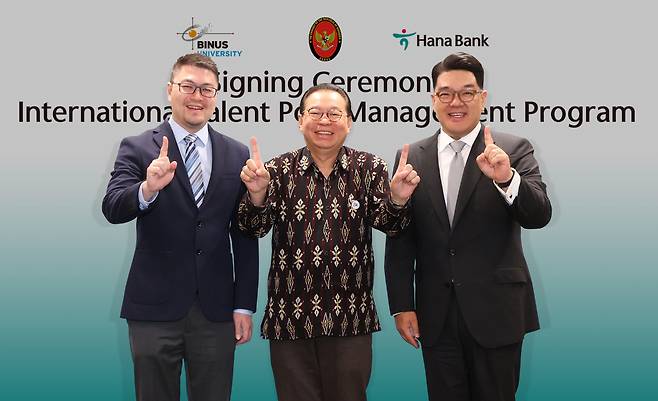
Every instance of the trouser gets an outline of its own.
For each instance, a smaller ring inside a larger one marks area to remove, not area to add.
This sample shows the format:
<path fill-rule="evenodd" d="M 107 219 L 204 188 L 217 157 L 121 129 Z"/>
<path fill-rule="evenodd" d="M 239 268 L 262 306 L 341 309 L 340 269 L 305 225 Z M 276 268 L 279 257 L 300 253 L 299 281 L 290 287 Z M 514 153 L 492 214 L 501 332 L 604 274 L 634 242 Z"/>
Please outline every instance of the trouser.
<path fill-rule="evenodd" d="M 422 350 L 425 367 L 429 399 L 431 401 L 513 401 L 519 383 L 520 365 L 522 342 L 496 348 L 485 348 L 478 344 L 470 333 L 462 316 L 455 294 L 451 295 L 451 306 L 442 332 L 437 343 L 428 348 L 423 346 Z"/>
<path fill-rule="evenodd" d="M 206 319 L 196 301 L 186 316 L 181 320 L 169 322 L 128 321 L 130 345 L 134 367 L 134 373 L 137 401 L 180 401 L 180 378 L 182 361 L 185 360 L 188 400 L 193 401 L 206 401 L 229 400 L 231 391 L 235 345 L 234 322 L 211 322 Z"/>
<path fill-rule="evenodd" d="M 370 378 L 372 361 L 372 336 L 370 334 L 350 337 L 321 337 L 309 339 L 287 340 L 270 340 L 271 362 L 279 401 L 366 401 L 366 389 Z"/>

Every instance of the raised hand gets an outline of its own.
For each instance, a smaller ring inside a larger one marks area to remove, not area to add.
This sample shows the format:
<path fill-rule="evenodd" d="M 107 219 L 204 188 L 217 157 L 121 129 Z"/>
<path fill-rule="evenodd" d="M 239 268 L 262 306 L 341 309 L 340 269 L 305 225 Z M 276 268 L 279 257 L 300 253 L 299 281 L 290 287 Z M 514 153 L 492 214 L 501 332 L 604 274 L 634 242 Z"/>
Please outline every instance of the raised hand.
<path fill-rule="evenodd" d="M 268 171 L 265 167 L 261 159 L 260 153 L 256 138 L 252 137 L 250 141 L 251 145 L 251 158 L 247 160 L 240 174 L 241 179 L 247 188 L 252 203 L 256 206 L 262 206 L 264 203 L 270 179 L 270 175 Z"/>
<path fill-rule="evenodd" d="M 484 136 L 485 150 L 475 159 L 481 171 L 488 177 L 498 183 L 503 183 L 508 181 L 512 178 L 513 174 L 511 167 L 509 156 L 501 148 L 494 144 L 489 127 L 484 127 Z"/>
<path fill-rule="evenodd" d="M 396 327 L 401 337 L 408 343 L 417 349 L 419 347 L 419 343 L 418 339 L 420 335 L 418 325 L 417 317 L 415 311 L 409 311 L 405 312 L 402 312 L 395 315 L 395 319 Z"/>
<path fill-rule="evenodd" d="M 144 197 L 147 200 L 152 199 L 154 195 L 168 185 L 172 181 L 177 165 L 177 161 L 170 161 L 168 154 L 168 138 L 164 135 L 162 144 L 158 158 L 153 160 L 147 169 L 146 182 L 142 188 Z"/>
<path fill-rule="evenodd" d="M 405 144 L 402 149 L 397 169 L 390 183 L 391 197 L 393 202 L 399 205 L 405 205 L 413 193 L 420 181 L 420 177 L 411 164 L 407 164 L 407 160 L 409 151 L 409 145 Z"/>

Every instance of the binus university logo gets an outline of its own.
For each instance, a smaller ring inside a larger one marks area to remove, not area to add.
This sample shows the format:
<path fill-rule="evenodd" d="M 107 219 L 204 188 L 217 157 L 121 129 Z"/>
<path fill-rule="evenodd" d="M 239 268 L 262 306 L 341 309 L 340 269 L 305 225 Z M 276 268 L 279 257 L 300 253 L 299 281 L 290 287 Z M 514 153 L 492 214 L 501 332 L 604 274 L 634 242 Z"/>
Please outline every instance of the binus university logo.
<path fill-rule="evenodd" d="M 410 38 L 412 43 L 415 43 L 416 47 L 490 47 L 489 42 L 489 37 L 484 34 L 480 34 L 476 36 L 472 36 L 460 34 L 456 34 L 447 36 L 441 36 L 422 34 L 417 32 L 407 33 L 406 28 L 403 28 L 400 33 L 393 33 L 392 35 L 395 39 L 399 39 L 400 46 L 406 51 L 410 43 Z"/>
<path fill-rule="evenodd" d="M 334 20 L 328 17 L 323 17 L 316 20 L 311 27 L 308 38 L 310 48 L 312 53 L 318 60 L 325 61 L 329 61 L 336 57 L 341 48 L 342 40 L 342 34 L 339 26 Z"/>
<path fill-rule="evenodd" d="M 226 36 L 231 36 L 236 34 L 233 32 L 212 32 L 210 23 L 203 25 L 195 22 L 194 16 L 191 24 L 182 32 L 177 32 L 183 41 L 191 43 L 191 49 L 195 52 L 209 57 L 224 58 L 241 57 L 243 50 L 231 48 L 229 40 L 224 38 Z M 211 35 L 219 35 L 214 37 Z"/>
<path fill-rule="evenodd" d="M 407 33 L 407 32 L 406 28 L 402 28 L 401 33 L 394 33 L 392 34 L 394 38 L 399 39 L 399 43 L 403 48 L 406 51 L 408 47 L 410 41 L 407 39 L 416 35 L 416 32 L 411 33 Z"/>

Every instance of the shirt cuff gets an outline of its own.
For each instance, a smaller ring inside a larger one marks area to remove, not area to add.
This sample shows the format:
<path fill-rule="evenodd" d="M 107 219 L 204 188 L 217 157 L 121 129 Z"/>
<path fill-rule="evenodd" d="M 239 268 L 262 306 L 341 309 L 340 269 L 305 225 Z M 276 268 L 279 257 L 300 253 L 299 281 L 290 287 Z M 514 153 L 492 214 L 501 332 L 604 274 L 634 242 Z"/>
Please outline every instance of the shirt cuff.
<path fill-rule="evenodd" d="M 143 195 L 143 187 L 145 183 L 146 182 L 142 182 L 139 187 L 138 191 L 138 195 L 139 205 L 140 210 L 144 210 L 148 208 L 155 200 L 157 197 L 159 193 L 159 191 L 155 193 L 153 197 L 150 201 L 146 201 Z"/>
<path fill-rule="evenodd" d="M 247 192 L 246 190 L 246 196 L 250 205 L 256 209 L 258 210 L 262 210 L 267 208 L 269 203 L 269 188 L 268 190 L 261 206 L 258 206 L 253 203 L 251 199 L 251 195 L 248 190 Z"/>
<path fill-rule="evenodd" d="M 252 316 L 254 313 L 255 312 L 245 309 L 234 309 L 233 312 L 236 313 Z"/>
<path fill-rule="evenodd" d="M 504 198 L 508 205 L 512 205 L 516 197 L 518 196 L 521 178 L 519 173 L 513 168 L 512 169 L 514 175 L 511 182 L 509 186 L 505 191 L 494 181 L 492 181 L 499 192 Z"/>
<path fill-rule="evenodd" d="M 403 210 L 409 209 L 409 205 L 411 201 L 411 199 L 407 200 L 407 202 L 403 205 L 399 205 L 393 202 L 392 197 L 391 199 L 390 195 L 386 203 L 387 210 L 391 213 L 391 214 L 396 215 L 400 214 Z"/>

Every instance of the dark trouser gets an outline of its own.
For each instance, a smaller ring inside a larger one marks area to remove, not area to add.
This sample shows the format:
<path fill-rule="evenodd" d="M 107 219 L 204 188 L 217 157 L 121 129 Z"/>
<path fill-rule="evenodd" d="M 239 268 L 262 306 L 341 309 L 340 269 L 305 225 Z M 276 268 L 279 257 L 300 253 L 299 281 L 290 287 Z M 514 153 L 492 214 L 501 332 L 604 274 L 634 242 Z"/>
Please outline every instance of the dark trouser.
<path fill-rule="evenodd" d="M 372 336 L 369 334 L 350 337 L 321 337 L 310 339 L 286 340 L 270 340 L 271 362 L 279 401 L 366 401 L 366 389 L 370 378 L 372 361 Z"/>
<path fill-rule="evenodd" d="M 430 347 L 422 347 L 426 375 L 429 401 L 514 401 L 519 381 L 520 365 L 522 342 L 497 348 L 485 348 L 479 345 L 469 332 L 464 321 L 456 299 L 453 293 L 449 313 L 443 330 L 437 343 Z"/>
<path fill-rule="evenodd" d="M 212 322 L 207 320 L 200 309 L 199 305 L 195 302 L 185 318 L 172 322 L 128 321 L 130 344 L 134 368 L 137 401 L 180 401 L 180 377 L 182 360 L 185 360 L 188 400 L 193 401 L 207 401 L 229 400 L 231 391 L 235 342 L 233 322 Z"/>

